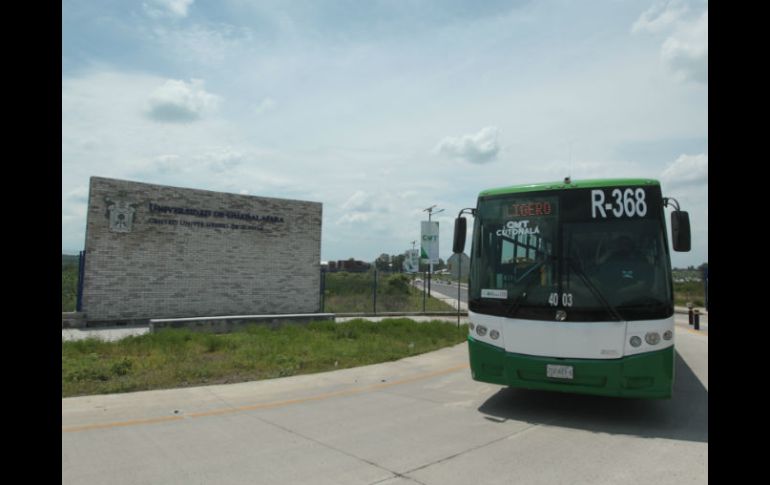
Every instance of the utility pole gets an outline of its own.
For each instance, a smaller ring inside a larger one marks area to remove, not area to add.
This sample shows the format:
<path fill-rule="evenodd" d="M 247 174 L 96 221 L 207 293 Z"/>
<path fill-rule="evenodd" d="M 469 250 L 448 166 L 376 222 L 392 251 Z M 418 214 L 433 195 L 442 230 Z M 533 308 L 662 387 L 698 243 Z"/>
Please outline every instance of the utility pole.
<path fill-rule="evenodd" d="M 432 272 L 433 272 L 433 260 L 429 258 L 429 264 L 428 287 L 428 296 L 430 296 Z M 428 212 L 429 222 L 431 222 L 431 218 L 433 213 L 439 213 L 444 211 L 444 209 L 434 210 L 437 205 L 433 205 L 423 210 L 423 211 Z"/>

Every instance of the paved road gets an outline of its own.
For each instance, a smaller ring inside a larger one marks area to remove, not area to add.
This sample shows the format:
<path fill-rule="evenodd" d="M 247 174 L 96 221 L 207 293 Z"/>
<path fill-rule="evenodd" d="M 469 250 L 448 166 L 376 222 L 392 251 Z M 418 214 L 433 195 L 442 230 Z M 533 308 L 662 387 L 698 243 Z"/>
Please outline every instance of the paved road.
<path fill-rule="evenodd" d="M 450 284 L 440 282 L 434 279 L 431 283 L 431 297 L 442 300 L 451 306 L 457 308 L 458 289 L 456 283 Z M 467 310 L 467 285 L 461 285 L 460 294 L 460 302 L 461 310 Z M 413 285 L 421 291 L 423 290 L 422 281 L 416 282 Z"/>
<path fill-rule="evenodd" d="M 458 292 L 457 283 L 449 284 L 433 281 L 431 285 L 431 294 L 435 297 L 443 297 L 454 299 L 456 300 L 458 296 Z M 467 285 L 461 285 L 460 290 L 460 301 L 467 304 Z"/>
<path fill-rule="evenodd" d="M 509 389 L 473 381 L 469 375 L 466 344 L 399 361 L 320 374 L 233 385 L 62 399 L 62 484 L 194 484 L 198 483 L 301 484 L 437 484 L 502 483 L 549 484 L 572 483 L 613 484 L 660 484 L 708 483 L 708 336 L 687 326 L 686 316 L 676 324 L 676 381 L 673 399 L 662 401 L 625 400 Z"/>

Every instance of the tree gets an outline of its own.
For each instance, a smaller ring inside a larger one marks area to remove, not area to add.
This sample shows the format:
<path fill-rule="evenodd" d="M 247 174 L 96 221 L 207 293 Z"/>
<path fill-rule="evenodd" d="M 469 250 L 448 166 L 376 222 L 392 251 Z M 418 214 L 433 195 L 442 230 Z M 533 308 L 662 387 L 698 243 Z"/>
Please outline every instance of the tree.
<path fill-rule="evenodd" d="M 386 271 L 390 269 L 390 265 L 391 259 L 390 255 L 386 254 L 387 253 L 382 253 L 375 261 L 375 266 L 377 270 Z"/>
<path fill-rule="evenodd" d="M 406 258 L 407 257 L 403 254 L 399 255 L 391 255 L 391 259 L 392 269 L 393 272 L 403 272 L 403 265 Z"/>

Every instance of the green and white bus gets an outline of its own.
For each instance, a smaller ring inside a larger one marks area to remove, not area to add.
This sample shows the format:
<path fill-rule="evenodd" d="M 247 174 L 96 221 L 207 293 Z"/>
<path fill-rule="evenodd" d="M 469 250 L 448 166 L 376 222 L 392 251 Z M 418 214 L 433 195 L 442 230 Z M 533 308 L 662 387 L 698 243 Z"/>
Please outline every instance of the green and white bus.
<path fill-rule="evenodd" d="M 646 179 L 624 179 L 572 181 L 568 178 L 562 182 L 513 186 L 481 191 L 475 209 L 462 209 L 455 223 L 454 253 L 464 252 L 467 226 L 463 213 L 470 212 L 474 218 L 468 285 L 470 365 L 473 379 L 513 387 L 638 398 L 671 398 L 674 375 L 674 306 L 672 276 L 664 207 L 675 206 L 671 215 L 672 245 L 676 251 L 690 251 L 690 218 L 673 198 L 663 198 L 659 181 Z"/>

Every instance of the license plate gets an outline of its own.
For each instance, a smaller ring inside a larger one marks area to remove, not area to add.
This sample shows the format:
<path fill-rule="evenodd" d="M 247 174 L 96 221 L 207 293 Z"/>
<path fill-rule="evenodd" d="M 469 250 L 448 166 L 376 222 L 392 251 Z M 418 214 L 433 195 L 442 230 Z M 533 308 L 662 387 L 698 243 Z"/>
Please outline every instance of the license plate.
<path fill-rule="evenodd" d="M 481 289 L 481 298 L 508 299 L 507 290 L 503 289 L 504 290 L 494 289 Z"/>
<path fill-rule="evenodd" d="M 555 365 L 547 365 L 547 377 L 565 379 L 573 379 L 573 366 Z"/>

